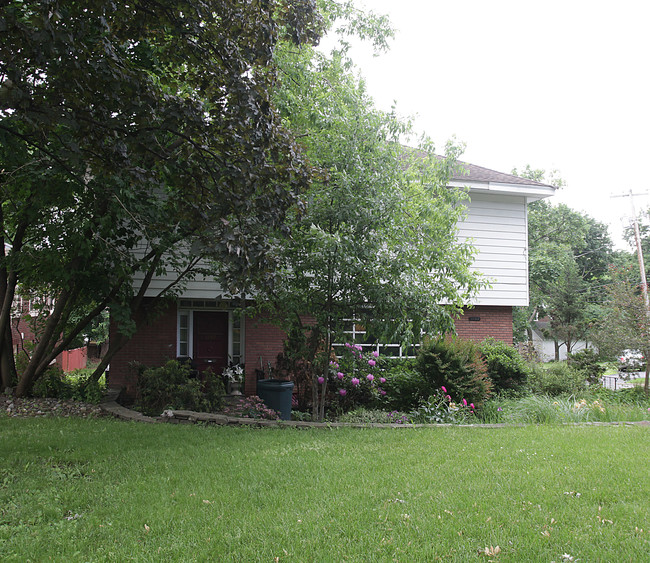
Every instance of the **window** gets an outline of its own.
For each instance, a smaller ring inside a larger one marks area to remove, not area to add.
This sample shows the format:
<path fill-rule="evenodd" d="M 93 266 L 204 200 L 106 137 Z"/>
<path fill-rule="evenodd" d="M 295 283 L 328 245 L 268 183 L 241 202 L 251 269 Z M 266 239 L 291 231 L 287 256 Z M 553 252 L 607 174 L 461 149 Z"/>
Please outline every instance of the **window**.
<path fill-rule="evenodd" d="M 371 336 L 362 325 L 355 321 L 351 320 L 345 320 L 349 324 L 344 331 L 345 341 L 361 345 L 363 349 L 363 353 L 369 353 L 377 350 L 382 357 L 397 358 L 414 358 L 420 346 L 418 343 L 405 349 L 399 344 L 393 343 L 381 343 Z M 345 342 L 333 344 L 334 348 L 344 346 Z"/>

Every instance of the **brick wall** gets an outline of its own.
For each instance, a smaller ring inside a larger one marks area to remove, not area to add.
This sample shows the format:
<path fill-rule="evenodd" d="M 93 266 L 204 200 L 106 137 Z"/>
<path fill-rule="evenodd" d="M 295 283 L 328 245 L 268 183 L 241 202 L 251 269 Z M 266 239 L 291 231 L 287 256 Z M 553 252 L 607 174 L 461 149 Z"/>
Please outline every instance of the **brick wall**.
<path fill-rule="evenodd" d="M 462 316 L 456 320 L 456 329 L 459 337 L 477 341 L 481 341 L 488 337 L 493 337 L 494 339 L 502 341 L 509 345 L 513 345 L 512 312 L 512 308 L 505 306 L 477 306 L 471 309 L 466 310 Z"/>
<path fill-rule="evenodd" d="M 109 383 L 111 387 L 125 387 L 123 397 L 130 399 L 135 398 L 136 382 L 130 363 L 135 361 L 148 366 L 159 366 L 176 356 L 177 307 L 172 305 L 152 323 L 141 319 L 138 323 L 138 332 L 128 344 L 111 360 Z M 276 357 L 281 351 L 286 335 L 282 330 L 271 324 L 263 317 L 253 317 L 244 319 L 244 346 L 246 373 L 245 394 L 252 394 L 256 392 L 255 368 L 260 368 L 260 358 L 265 371 L 269 362 L 275 367 Z M 509 344 L 513 343 L 512 322 L 512 311 L 511 307 L 489 306 L 478 306 L 465 312 L 455 323 L 459 337 L 480 341 L 489 336 Z M 111 337 L 115 334 L 116 327 L 111 322 Z"/>
<path fill-rule="evenodd" d="M 245 391 L 247 395 L 256 394 L 256 384 L 255 369 L 260 369 L 260 357 L 264 371 L 267 370 L 268 362 L 275 366 L 277 355 L 282 351 L 286 333 L 276 326 L 269 323 L 262 317 L 245 318 L 244 324 L 245 344 L 245 366 L 246 370 Z"/>
<path fill-rule="evenodd" d="M 20 319 L 12 318 L 11 320 L 12 342 L 15 352 L 19 351 L 23 349 L 23 344 L 35 342 L 35 336 L 31 326 L 22 316 Z"/>
<path fill-rule="evenodd" d="M 175 304 L 171 304 L 161 314 L 157 314 L 153 319 L 144 317 L 137 320 L 137 332 L 129 342 L 111 359 L 108 386 L 118 388 L 123 388 L 122 397 L 127 400 L 133 400 L 136 395 L 136 375 L 131 365 L 134 361 L 144 365 L 157 367 L 165 364 L 168 360 L 176 357 L 177 308 Z M 117 327 L 111 321 L 110 330 L 110 338 L 115 338 Z"/>

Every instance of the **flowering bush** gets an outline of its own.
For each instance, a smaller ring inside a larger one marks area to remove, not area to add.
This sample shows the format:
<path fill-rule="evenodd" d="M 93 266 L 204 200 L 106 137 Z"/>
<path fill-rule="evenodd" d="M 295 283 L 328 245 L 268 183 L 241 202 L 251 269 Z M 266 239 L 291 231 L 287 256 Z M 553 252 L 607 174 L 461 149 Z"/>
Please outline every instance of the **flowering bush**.
<path fill-rule="evenodd" d="M 473 403 L 469 403 L 464 398 L 458 403 L 453 402 L 447 391 L 446 387 L 442 386 L 426 401 L 421 404 L 419 408 L 412 412 L 410 415 L 411 420 L 416 423 L 440 423 L 455 424 L 464 423 L 474 416 L 475 411 L 475 407 Z"/>
<path fill-rule="evenodd" d="M 274 410 L 269 408 L 265 405 L 260 397 L 255 396 L 244 397 L 233 403 L 223 408 L 224 415 L 240 418 L 248 418 L 274 420 L 279 419 L 279 414 Z"/>
<path fill-rule="evenodd" d="M 341 410 L 347 411 L 360 406 L 380 405 L 385 402 L 386 390 L 382 387 L 386 382 L 384 371 L 378 364 L 379 353 L 375 351 L 371 353 L 364 353 L 361 345 L 346 343 L 339 360 L 330 362 L 329 379 L 328 383 L 331 389 L 335 390 L 333 396 Z"/>

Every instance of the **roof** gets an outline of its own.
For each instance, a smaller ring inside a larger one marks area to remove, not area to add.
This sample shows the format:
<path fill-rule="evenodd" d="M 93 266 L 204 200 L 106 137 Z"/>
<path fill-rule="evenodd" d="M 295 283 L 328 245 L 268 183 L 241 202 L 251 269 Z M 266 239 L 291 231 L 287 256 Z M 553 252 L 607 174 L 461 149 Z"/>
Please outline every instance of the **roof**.
<path fill-rule="evenodd" d="M 500 172 L 487 168 L 461 161 L 457 161 L 451 180 L 456 182 L 508 184 L 523 186 L 532 186 L 542 188 L 548 188 L 557 189 L 557 187 L 514 175 Z M 424 158 L 427 156 L 427 152 L 415 148 L 401 145 L 408 152 L 414 153 Z M 436 155 L 441 161 L 444 157 Z"/>
<path fill-rule="evenodd" d="M 452 180 L 475 182 L 487 182 L 523 185 L 545 187 L 555 187 L 548 184 L 541 183 L 533 180 L 517 176 L 496 171 L 469 163 L 458 161 L 457 167 L 452 176 Z"/>

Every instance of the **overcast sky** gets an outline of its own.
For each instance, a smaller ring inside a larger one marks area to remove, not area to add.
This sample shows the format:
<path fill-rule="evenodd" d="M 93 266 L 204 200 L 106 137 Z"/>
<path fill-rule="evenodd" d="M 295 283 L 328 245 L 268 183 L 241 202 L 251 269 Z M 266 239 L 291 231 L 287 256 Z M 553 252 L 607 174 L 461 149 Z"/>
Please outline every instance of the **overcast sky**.
<path fill-rule="evenodd" d="M 611 199 L 611 194 L 646 192 L 650 186 L 650 88 L 650 33 L 648 29 L 650 5 L 640 0 L 598 1 L 569 0 L 536 2 L 521 0 L 452 0 L 446 1 L 406 0 L 357 0 L 357 5 L 388 15 L 397 31 L 389 52 L 373 58 L 370 48 L 355 48 L 352 55 L 367 83 L 369 91 L 381 109 L 388 109 L 396 99 L 399 114 L 415 116 L 416 127 L 430 135 L 440 149 L 451 136 L 466 144 L 463 160 L 506 173 L 529 164 L 534 168 L 557 169 L 567 185 L 553 198 L 610 225 L 610 232 L 619 248 L 628 248 L 621 239 L 622 226 L 630 222 L 630 198 Z M 650 198 L 643 196 L 634 199 L 637 208 L 648 208 Z"/>

